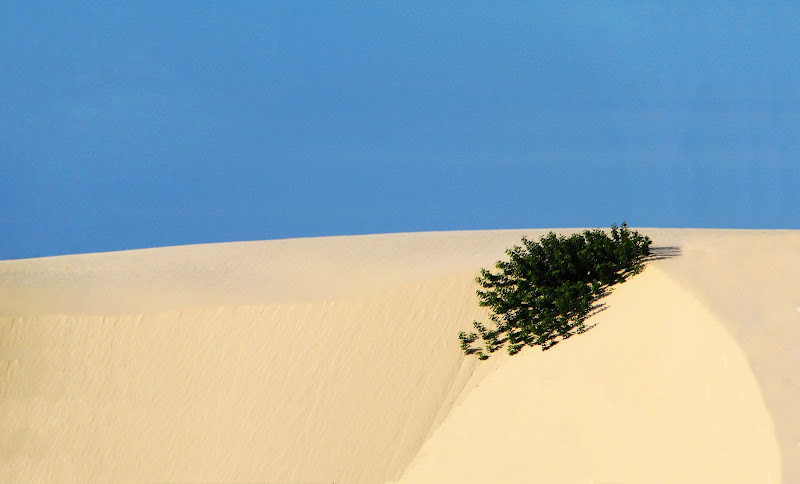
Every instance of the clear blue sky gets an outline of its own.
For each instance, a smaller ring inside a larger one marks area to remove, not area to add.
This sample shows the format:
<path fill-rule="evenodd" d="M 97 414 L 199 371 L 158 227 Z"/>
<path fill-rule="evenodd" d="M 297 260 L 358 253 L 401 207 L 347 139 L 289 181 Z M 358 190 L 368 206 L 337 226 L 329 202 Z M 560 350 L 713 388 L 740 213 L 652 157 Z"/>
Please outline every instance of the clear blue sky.
<path fill-rule="evenodd" d="M 210 242 L 386 232 L 537 227 L 605 226 L 623 220 L 634 226 L 763 228 L 800 228 L 800 4 L 796 2 L 634 2 L 338 2 L 128 2 L 129 6 L 80 6 L 75 2 L 26 2 L 0 5 L 0 259 Z"/>

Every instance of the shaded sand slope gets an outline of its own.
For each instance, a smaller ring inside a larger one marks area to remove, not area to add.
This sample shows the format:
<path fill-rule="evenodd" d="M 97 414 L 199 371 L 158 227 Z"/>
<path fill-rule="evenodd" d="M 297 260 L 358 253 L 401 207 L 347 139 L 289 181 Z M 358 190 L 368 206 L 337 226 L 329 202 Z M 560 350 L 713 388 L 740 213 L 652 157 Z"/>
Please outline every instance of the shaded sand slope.
<path fill-rule="evenodd" d="M 474 301 L 474 269 L 492 262 L 516 232 L 467 234 L 459 239 L 446 234 L 417 234 L 212 245 L 0 262 L 0 357 L 3 361 L 0 400 L 0 482 L 62 481 L 321 482 L 377 482 L 398 477 L 432 427 L 442 418 L 472 372 L 475 361 L 462 359 L 456 337 L 459 327 L 481 314 Z"/>
<path fill-rule="evenodd" d="M 456 481 L 460 475 L 482 483 L 491 467 L 507 480 L 527 483 L 538 469 L 541 482 L 600 482 L 604 479 L 670 483 L 684 475 L 686 482 L 773 482 L 798 472 L 797 451 L 798 354 L 799 284 L 789 273 L 797 263 L 798 232 L 646 229 L 657 245 L 679 245 L 682 256 L 657 262 L 609 296 L 610 309 L 594 317 L 595 329 L 545 352 L 529 350 L 513 358 L 497 357 L 484 363 L 462 357 L 455 334 L 485 314 L 477 306 L 473 279 L 480 268 L 490 266 L 524 233 L 536 239 L 545 230 L 420 233 L 215 244 L 0 262 L 0 482 L 60 481 L 171 482 L 313 482 Z M 772 263 L 773 274 L 742 268 L 728 254 L 746 249 L 756 264 Z M 564 448 L 578 465 L 558 467 Z M 538 453 L 531 450 L 546 441 L 549 446 Z M 525 465 L 502 466 L 503 459 Z"/>
<path fill-rule="evenodd" d="M 4 349 L 13 344 L 19 355 L 5 370 L 1 405 L 4 465 L 0 466 L 0 482 L 77 481 L 88 478 L 100 482 L 137 481 L 224 482 L 378 482 L 395 475 L 412 458 L 452 389 L 470 371 L 471 363 L 462 366 L 454 338 L 455 324 L 476 316 L 467 277 L 447 277 L 393 290 L 371 297 L 289 305 L 239 306 L 120 316 L 55 316 L 14 318 L 4 326 Z"/>

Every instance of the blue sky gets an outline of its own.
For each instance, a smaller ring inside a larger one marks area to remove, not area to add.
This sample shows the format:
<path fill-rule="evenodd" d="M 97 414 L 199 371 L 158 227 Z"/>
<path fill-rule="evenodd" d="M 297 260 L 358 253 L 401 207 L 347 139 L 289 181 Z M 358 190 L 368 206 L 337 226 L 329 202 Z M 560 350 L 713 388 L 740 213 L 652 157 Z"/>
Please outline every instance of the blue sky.
<path fill-rule="evenodd" d="M 6 2 L 0 8 L 0 93 L 0 259 L 198 243 L 311 236 L 436 230 L 598 226 L 624 221 L 634 226 L 800 229 L 800 5 L 796 2 L 669 2 L 425 2 L 162 2 L 102 6 L 73 3 Z"/>

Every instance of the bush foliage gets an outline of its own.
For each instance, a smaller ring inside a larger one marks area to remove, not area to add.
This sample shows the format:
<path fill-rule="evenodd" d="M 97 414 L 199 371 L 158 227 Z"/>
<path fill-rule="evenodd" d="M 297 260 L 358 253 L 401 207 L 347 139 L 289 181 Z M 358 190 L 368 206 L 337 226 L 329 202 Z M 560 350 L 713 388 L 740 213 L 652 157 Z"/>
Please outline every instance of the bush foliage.
<path fill-rule="evenodd" d="M 525 346 L 540 346 L 545 350 L 571 335 L 586 332 L 585 320 L 601 307 L 596 302 L 608 293 L 610 287 L 641 271 L 650 252 L 651 239 L 630 229 L 624 224 L 611 226 L 610 234 L 601 230 L 589 230 L 566 237 L 551 232 L 536 242 L 523 237 L 521 245 L 506 250 L 509 260 L 496 262 L 497 273 L 482 268 L 481 274 L 476 280 L 482 289 L 477 291 L 480 306 L 491 308 L 490 320 L 496 325 L 492 330 L 476 320 L 473 324 L 476 332 L 459 334 L 462 350 L 468 355 L 473 353 L 483 360 L 507 343 L 508 354 L 516 354 Z M 479 337 L 483 342 L 483 348 L 472 346 Z"/>

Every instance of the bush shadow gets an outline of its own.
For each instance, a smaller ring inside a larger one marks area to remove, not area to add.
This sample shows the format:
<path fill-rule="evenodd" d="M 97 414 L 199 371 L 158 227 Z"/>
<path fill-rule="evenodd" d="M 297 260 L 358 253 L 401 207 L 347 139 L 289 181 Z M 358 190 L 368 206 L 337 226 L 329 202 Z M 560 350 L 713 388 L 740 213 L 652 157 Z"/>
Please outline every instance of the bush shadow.
<path fill-rule="evenodd" d="M 658 247 L 654 247 L 650 248 L 650 254 L 643 259 L 644 263 L 652 261 L 670 259 L 682 255 L 682 249 L 677 246 L 662 246 Z"/>

